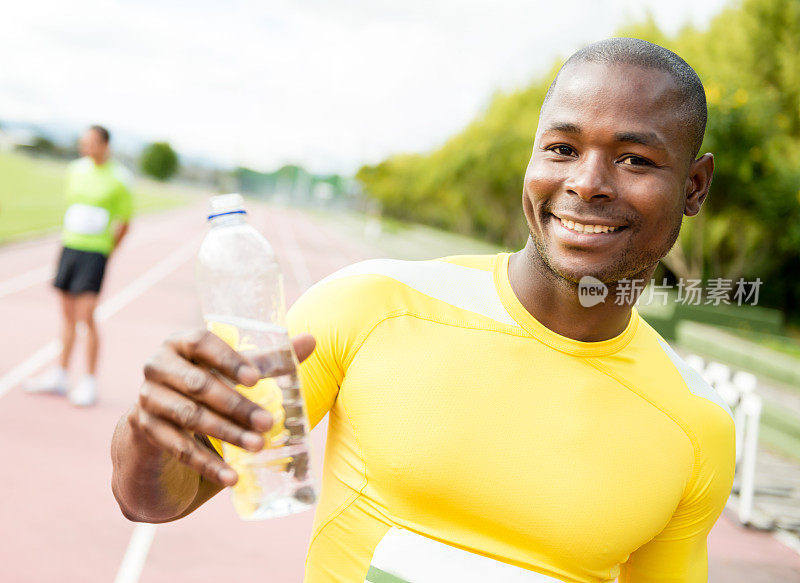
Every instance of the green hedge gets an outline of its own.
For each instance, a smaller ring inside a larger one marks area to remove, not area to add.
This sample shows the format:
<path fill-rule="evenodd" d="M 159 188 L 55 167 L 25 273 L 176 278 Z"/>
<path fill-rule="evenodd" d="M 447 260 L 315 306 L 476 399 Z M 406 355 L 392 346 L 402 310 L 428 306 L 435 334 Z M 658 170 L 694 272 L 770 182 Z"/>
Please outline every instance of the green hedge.
<path fill-rule="evenodd" d="M 740 369 L 747 370 L 757 375 L 796 387 L 800 387 L 800 359 L 792 357 L 726 331 L 693 322 L 680 322 L 677 326 L 677 340 L 682 348 L 698 353 L 702 356 L 725 363 Z M 760 440 L 784 454 L 800 460 L 800 419 L 794 414 L 769 403 L 764 402 L 762 410 Z"/>
<path fill-rule="evenodd" d="M 772 349 L 795 358 L 800 358 L 800 341 L 784 335 L 772 334 L 741 330 L 738 330 L 734 333 L 743 338 L 755 342 L 762 346 Z"/>
<path fill-rule="evenodd" d="M 795 415 L 775 406 L 765 403 L 763 404 L 760 431 L 760 440 L 770 445 L 784 454 L 800 460 L 800 419 Z"/>
<path fill-rule="evenodd" d="M 783 314 L 778 310 L 756 306 L 718 305 L 720 306 L 704 305 L 697 306 L 676 304 L 676 317 L 680 320 L 686 320 L 718 326 L 771 334 L 779 334 L 783 332 Z"/>
<path fill-rule="evenodd" d="M 699 353 L 703 356 L 717 360 L 794 387 L 800 387 L 800 359 L 796 358 L 741 337 L 735 334 L 707 325 L 683 320 L 676 325 L 676 342 L 687 350 Z"/>
<path fill-rule="evenodd" d="M 664 306 L 657 297 L 652 305 L 639 305 L 637 308 L 646 321 L 667 339 L 673 340 L 677 338 L 677 325 L 683 321 L 691 321 L 746 332 L 781 335 L 784 327 L 783 314 L 778 310 L 758 306 L 744 305 L 690 305 L 677 302 L 674 295 L 670 295 Z M 646 289 L 642 297 L 647 298 L 649 293 Z"/>
<path fill-rule="evenodd" d="M 792 434 L 786 433 L 774 427 L 770 424 L 770 420 L 762 418 L 762 423 L 760 424 L 759 441 L 768 445 L 774 449 L 785 455 L 800 461 L 800 439 Z"/>

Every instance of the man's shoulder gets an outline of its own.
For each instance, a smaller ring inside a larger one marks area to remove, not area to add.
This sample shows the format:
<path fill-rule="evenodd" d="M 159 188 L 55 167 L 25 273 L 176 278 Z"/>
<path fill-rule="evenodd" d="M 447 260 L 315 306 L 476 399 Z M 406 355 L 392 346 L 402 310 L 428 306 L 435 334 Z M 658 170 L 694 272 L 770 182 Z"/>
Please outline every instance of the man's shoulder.
<path fill-rule="evenodd" d="M 94 164 L 90 157 L 83 157 L 70 161 L 67 165 L 67 170 L 70 174 L 90 172 L 93 168 Z"/>
<path fill-rule="evenodd" d="M 434 299 L 456 307 L 469 302 L 470 298 L 484 302 L 496 301 L 493 266 L 497 256 L 452 256 L 438 259 L 418 261 L 391 259 L 371 259 L 345 267 L 325 278 L 311 288 L 307 294 L 314 295 L 318 293 L 333 294 L 341 297 L 349 295 L 361 301 L 368 298 L 386 309 L 402 308 L 411 310 Z"/>
<path fill-rule="evenodd" d="M 350 312 L 359 319 L 376 319 L 393 313 L 423 311 L 428 312 L 444 309 L 449 305 L 459 307 L 473 297 L 484 303 L 492 301 L 496 296 L 494 289 L 492 265 L 497 256 L 459 256 L 423 261 L 413 261 L 393 259 L 371 259 L 347 266 L 326 277 L 310 288 L 293 307 L 294 311 L 315 311 L 320 306 L 335 306 L 338 311 Z"/>
<path fill-rule="evenodd" d="M 707 439 L 715 440 L 732 436 L 733 416 L 730 407 L 717 390 L 706 381 L 701 374 L 685 361 L 668 342 L 643 321 L 638 332 L 636 353 L 631 354 L 638 361 L 636 374 L 640 380 L 640 386 L 644 396 L 668 415 L 686 431 L 690 438 L 698 442 Z"/>
<path fill-rule="evenodd" d="M 130 189 L 133 181 L 133 172 L 127 167 L 119 161 L 113 159 L 110 161 L 111 171 L 116 180 L 122 184 L 126 189 Z"/>
<path fill-rule="evenodd" d="M 734 474 L 736 441 L 733 415 L 729 406 L 719 393 L 660 336 L 653 332 L 661 359 L 661 366 L 653 366 L 652 374 L 664 384 L 658 405 L 679 425 L 691 442 L 694 452 L 693 478 L 685 493 L 686 499 L 709 500 L 713 503 L 723 504 L 729 493 Z"/>
<path fill-rule="evenodd" d="M 347 266 L 335 272 L 317 283 L 314 287 L 323 287 L 335 281 L 348 280 L 366 285 L 388 281 L 413 286 L 434 282 L 440 283 L 459 278 L 480 277 L 487 272 L 491 273 L 495 255 L 485 256 L 451 256 L 430 260 L 417 261 L 393 259 L 370 259 Z"/>

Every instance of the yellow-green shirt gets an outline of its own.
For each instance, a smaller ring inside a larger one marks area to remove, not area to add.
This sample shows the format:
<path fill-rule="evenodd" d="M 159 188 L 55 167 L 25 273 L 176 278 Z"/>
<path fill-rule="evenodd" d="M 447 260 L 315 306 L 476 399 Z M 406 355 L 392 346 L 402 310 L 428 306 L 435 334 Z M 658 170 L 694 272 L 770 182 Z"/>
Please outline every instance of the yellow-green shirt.
<path fill-rule="evenodd" d="M 289 310 L 289 333 L 311 332 L 317 340 L 316 350 L 299 368 L 311 425 L 330 412 L 322 489 L 306 566 L 306 583 L 562 582 L 706 582 L 707 576 L 706 537 L 726 503 L 734 473 L 734 428 L 731 413 L 722 400 L 634 310 L 627 328 L 618 337 L 590 344 L 560 336 L 539 323 L 518 301 L 507 279 L 508 254 L 423 261 L 370 260 L 344 269 L 314 286 Z"/>
<path fill-rule="evenodd" d="M 130 172 L 112 159 L 98 166 L 90 157 L 84 157 L 71 163 L 68 168 L 66 196 L 67 206 L 62 229 L 62 243 L 66 247 L 83 251 L 97 252 L 107 255 L 112 251 L 114 243 L 114 224 L 128 222 L 132 213 L 132 197 L 129 189 L 130 179 Z"/>

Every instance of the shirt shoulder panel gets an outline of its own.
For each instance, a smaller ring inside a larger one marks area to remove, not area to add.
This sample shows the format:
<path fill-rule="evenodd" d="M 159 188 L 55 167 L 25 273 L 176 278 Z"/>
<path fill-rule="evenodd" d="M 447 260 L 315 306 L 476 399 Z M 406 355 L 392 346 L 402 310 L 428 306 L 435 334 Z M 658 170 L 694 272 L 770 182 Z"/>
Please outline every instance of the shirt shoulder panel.
<path fill-rule="evenodd" d="M 417 261 L 409 261 L 386 259 L 369 260 L 349 266 L 320 281 L 314 288 L 325 286 L 333 281 L 360 276 L 375 276 L 379 278 L 386 278 L 406 286 L 424 295 L 455 307 L 479 314 L 506 325 L 517 326 L 516 322 L 509 314 L 498 297 L 490 267 L 493 256 L 488 256 L 485 262 L 487 269 L 470 267 L 454 262 L 452 258 L 445 260 Z M 468 263 L 475 263 L 473 258 Z"/>
<path fill-rule="evenodd" d="M 497 259 L 497 255 L 459 255 L 457 256 L 449 256 L 438 259 L 437 261 L 445 262 L 480 270 L 487 271 L 492 271 L 494 264 Z"/>
<path fill-rule="evenodd" d="M 707 383 L 702 377 L 699 372 L 685 362 L 662 338 L 658 338 L 658 343 L 669 358 L 683 379 L 691 393 L 696 396 L 707 400 L 715 404 L 725 411 L 733 421 L 733 416 L 732 411 L 716 390 Z"/>

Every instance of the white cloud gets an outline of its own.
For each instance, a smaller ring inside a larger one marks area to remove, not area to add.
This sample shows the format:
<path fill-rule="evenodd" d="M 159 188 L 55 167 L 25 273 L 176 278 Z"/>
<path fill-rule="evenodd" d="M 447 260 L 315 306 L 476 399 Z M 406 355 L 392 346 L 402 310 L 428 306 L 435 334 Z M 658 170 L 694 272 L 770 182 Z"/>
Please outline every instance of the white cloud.
<path fill-rule="evenodd" d="M 105 123 L 116 130 L 134 133 L 150 139 L 168 139 L 180 150 L 267 169 L 292 160 L 316 169 L 352 171 L 364 162 L 374 162 L 393 152 L 430 149 L 468 122 L 498 88 L 509 89 L 523 84 L 584 43 L 610 35 L 616 27 L 651 10 L 661 26 L 672 32 L 688 20 L 701 24 L 720 9 L 725 0 L 658 2 L 654 0 L 619 0 L 549 3 L 533 0 L 311 0 L 155 2 L 151 1 L 30 0 L 5 6 L 0 34 L 0 118 Z"/>

